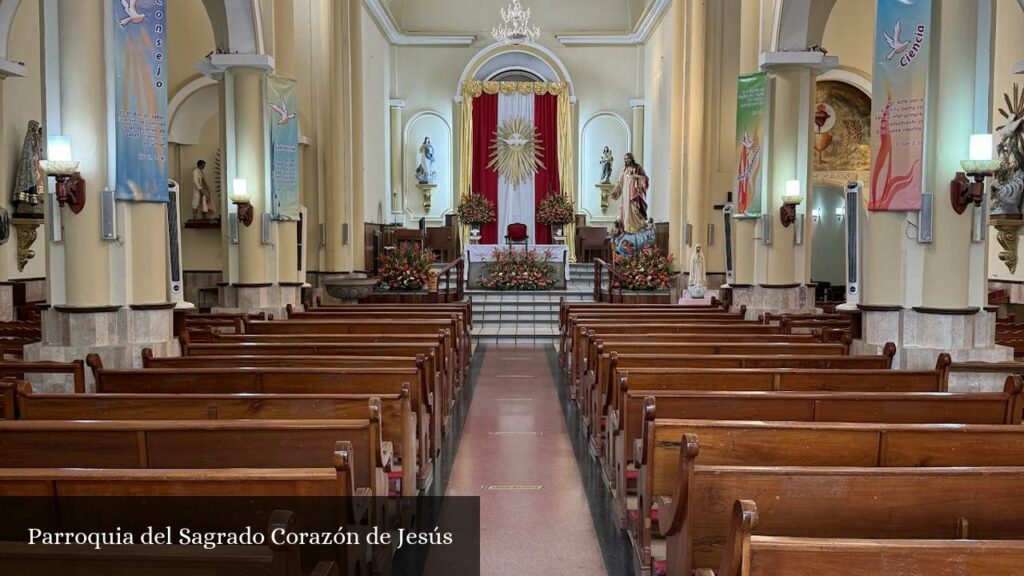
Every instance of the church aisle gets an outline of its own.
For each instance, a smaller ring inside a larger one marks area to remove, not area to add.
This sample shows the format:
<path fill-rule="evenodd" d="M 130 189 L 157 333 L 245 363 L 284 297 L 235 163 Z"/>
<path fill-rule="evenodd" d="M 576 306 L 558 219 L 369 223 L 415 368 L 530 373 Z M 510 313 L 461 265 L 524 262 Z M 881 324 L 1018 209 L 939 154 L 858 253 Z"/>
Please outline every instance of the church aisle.
<path fill-rule="evenodd" d="M 479 496 L 481 500 L 481 574 L 488 576 L 509 575 L 588 575 L 607 574 L 573 450 L 567 430 L 546 348 L 505 348 L 482 346 L 483 362 L 447 488 L 447 496 Z"/>

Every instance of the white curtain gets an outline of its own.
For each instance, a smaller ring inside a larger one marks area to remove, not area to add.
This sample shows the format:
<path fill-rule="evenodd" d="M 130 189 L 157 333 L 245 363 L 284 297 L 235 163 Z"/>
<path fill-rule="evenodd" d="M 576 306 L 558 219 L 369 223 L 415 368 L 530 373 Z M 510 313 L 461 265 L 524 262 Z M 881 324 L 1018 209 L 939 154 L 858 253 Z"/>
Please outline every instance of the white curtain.
<path fill-rule="evenodd" d="M 531 176 L 515 187 L 511 186 L 503 176 L 499 175 L 498 188 L 498 243 L 503 244 L 508 225 L 512 223 L 521 223 L 527 225 L 531 244 L 535 244 L 535 178 Z M 530 124 L 534 124 L 534 95 L 508 94 L 499 94 L 497 122 L 499 126 L 509 117 L 522 117 Z"/>

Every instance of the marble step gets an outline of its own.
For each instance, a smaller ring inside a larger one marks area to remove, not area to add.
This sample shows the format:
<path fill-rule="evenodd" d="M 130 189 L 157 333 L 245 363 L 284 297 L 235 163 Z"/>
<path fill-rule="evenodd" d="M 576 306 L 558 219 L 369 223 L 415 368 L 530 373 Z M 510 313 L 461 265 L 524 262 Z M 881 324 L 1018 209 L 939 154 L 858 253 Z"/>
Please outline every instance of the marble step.
<path fill-rule="evenodd" d="M 471 336 L 477 337 L 510 338 L 520 337 L 541 338 L 549 338 L 553 339 L 559 337 L 558 327 L 554 325 L 512 324 L 505 323 L 499 326 L 488 325 L 475 326 Z"/>

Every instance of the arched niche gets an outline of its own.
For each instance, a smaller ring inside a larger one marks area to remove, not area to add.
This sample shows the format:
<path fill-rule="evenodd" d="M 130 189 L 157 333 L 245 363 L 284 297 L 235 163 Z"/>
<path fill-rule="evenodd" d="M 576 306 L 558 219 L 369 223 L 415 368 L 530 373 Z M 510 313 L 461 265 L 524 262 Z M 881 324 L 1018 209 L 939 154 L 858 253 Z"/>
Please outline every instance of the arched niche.
<path fill-rule="evenodd" d="M 834 181 L 821 181 L 814 184 L 806 222 L 810 222 L 813 248 L 812 258 L 811 277 L 814 282 L 827 282 L 834 286 L 843 286 L 846 282 L 845 214 L 846 204 L 844 185 Z M 842 216 L 837 214 L 837 209 L 842 209 Z"/>
<path fill-rule="evenodd" d="M 461 101 L 462 84 L 467 80 L 489 80 L 511 70 L 526 71 L 543 81 L 552 82 L 567 82 L 571 97 L 575 99 L 572 80 L 567 68 L 560 58 L 544 46 L 532 43 L 516 44 L 495 43 L 483 49 L 471 58 L 464 69 L 455 88 L 456 102 Z"/>
<path fill-rule="evenodd" d="M 405 124 L 403 136 L 402 184 L 405 200 L 404 211 L 413 221 L 425 216 L 430 220 L 442 220 L 446 214 L 452 213 L 455 204 L 454 191 L 454 165 L 451 124 L 442 115 L 434 111 L 421 111 L 411 116 Z M 426 137 L 430 138 L 435 151 L 435 160 L 433 168 L 437 173 L 436 185 L 431 194 L 431 209 L 428 214 L 424 207 L 422 193 L 417 186 L 416 170 L 419 158 L 419 148 Z"/>
<path fill-rule="evenodd" d="M 599 162 L 604 147 L 608 145 L 614 157 L 612 183 L 617 178 L 622 168 L 624 154 L 630 151 L 631 145 L 630 128 L 623 118 L 617 114 L 605 111 L 597 113 L 586 120 L 581 131 L 579 151 L 580 155 L 579 167 L 578 202 L 579 209 L 587 214 L 589 222 L 613 222 L 618 214 L 621 201 L 609 198 L 607 210 L 601 210 L 601 191 L 595 186 L 601 181 L 602 167 Z"/>

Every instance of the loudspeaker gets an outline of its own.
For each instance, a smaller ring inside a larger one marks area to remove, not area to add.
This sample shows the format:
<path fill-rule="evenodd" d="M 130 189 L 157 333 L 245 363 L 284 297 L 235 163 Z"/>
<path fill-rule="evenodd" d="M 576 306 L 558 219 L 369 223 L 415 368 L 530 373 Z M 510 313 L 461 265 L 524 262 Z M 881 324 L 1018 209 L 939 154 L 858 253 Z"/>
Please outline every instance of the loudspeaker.
<path fill-rule="evenodd" d="M 761 221 L 762 245 L 772 245 L 772 217 L 770 213 L 766 213 L 761 215 L 760 219 Z"/>
<path fill-rule="evenodd" d="M 933 194 L 929 193 L 922 193 L 921 198 L 921 208 L 919 212 L 918 227 L 918 243 L 933 243 L 933 222 L 934 206 L 933 202 L 934 198 Z"/>
<path fill-rule="evenodd" d="M 169 287 L 170 302 L 183 302 L 183 292 L 181 254 L 181 243 L 179 209 L 179 202 L 180 186 L 173 180 L 168 181 L 168 201 L 166 208 L 168 239 Z"/>
<path fill-rule="evenodd" d="M 117 240 L 115 208 L 115 190 L 103 190 L 101 194 L 101 237 L 105 240 Z"/>
<path fill-rule="evenodd" d="M 862 214 L 861 196 L 863 192 L 863 182 L 857 181 L 851 181 L 847 184 L 845 193 L 846 201 L 846 215 L 845 222 L 846 226 L 847 298 L 848 303 L 860 303 L 861 273 L 861 242 L 860 225 Z"/>
<path fill-rule="evenodd" d="M 726 258 L 726 283 L 731 284 L 735 281 L 734 272 L 734 261 L 732 235 L 732 205 L 727 205 L 723 210 L 723 231 L 725 244 Z"/>
<path fill-rule="evenodd" d="M 691 223 L 687 223 L 684 228 L 684 241 L 685 245 L 689 247 L 692 246 L 692 232 L 693 228 Z"/>

